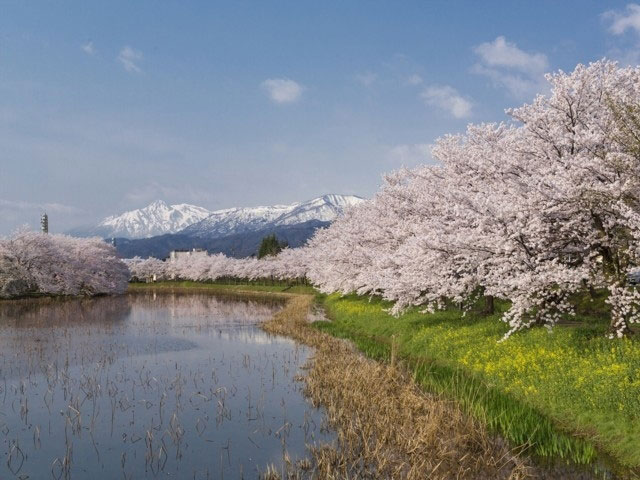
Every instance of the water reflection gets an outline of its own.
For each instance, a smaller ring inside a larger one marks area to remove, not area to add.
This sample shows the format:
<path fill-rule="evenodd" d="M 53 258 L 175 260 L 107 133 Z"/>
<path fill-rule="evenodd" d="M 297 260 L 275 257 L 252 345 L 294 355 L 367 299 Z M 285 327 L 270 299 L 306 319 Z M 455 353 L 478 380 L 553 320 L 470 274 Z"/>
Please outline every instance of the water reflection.
<path fill-rule="evenodd" d="M 304 400 L 295 378 L 310 352 L 287 339 L 268 335 L 255 325 L 271 316 L 282 304 L 278 301 L 266 303 L 255 299 L 222 298 L 208 294 L 164 293 L 149 292 L 118 297 L 77 300 L 35 300 L 0 303 L 0 435 L 5 451 L 5 462 L 0 462 L 0 478 L 117 478 L 132 479 L 171 476 L 175 478 L 253 478 L 269 463 L 281 464 L 284 449 L 295 456 L 304 456 L 305 444 L 331 437 L 322 427 L 322 415 Z"/>
<path fill-rule="evenodd" d="M 93 325 L 104 329 L 122 321 L 130 312 L 130 298 L 125 295 L 121 296 L 77 299 L 57 298 L 46 298 L 0 301 L 0 328 L 11 327 L 15 329 L 32 328 L 67 328 L 77 326 L 85 327 Z"/>

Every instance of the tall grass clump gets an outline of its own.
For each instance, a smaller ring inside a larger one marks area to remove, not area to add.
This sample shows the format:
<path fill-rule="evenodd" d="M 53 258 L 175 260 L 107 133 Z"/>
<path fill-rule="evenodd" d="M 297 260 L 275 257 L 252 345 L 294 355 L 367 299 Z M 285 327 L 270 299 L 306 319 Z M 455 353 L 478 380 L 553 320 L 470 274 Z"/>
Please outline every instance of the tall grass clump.
<path fill-rule="evenodd" d="M 455 399 L 464 410 L 515 445 L 524 445 L 530 453 L 543 458 L 586 464 L 602 461 L 628 472 L 640 468 L 640 342 L 635 339 L 608 340 L 603 336 L 607 324 L 592 318 L 574 325 L 560 326 L 550 333 L 542 328 L 524 331 L 506 341 L 500 342 L 508 327 L 497 321 L 496 316 L 466 315 L 453 309 L 429 314 L 414 310 L 394 319 L 385 311 L 389 305 L 379 299 L 332 295 L 323 300 L 332 322 L 318 324 L 319 329 L 338 337 L 351 339 L 367 356 L 389 362 L 393 337 L 399 355 L 412 373 L 416 381 L 428 390 Z"/>

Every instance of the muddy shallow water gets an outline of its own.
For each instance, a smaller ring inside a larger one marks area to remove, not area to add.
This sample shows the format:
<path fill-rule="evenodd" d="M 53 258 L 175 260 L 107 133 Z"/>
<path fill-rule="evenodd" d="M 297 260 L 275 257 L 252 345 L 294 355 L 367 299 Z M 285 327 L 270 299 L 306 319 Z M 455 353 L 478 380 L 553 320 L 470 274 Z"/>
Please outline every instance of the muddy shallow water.
<path fill-rule="evenodd" d="M 330 441 L 333 435 L 323 427 L 323 412 L 312 407 L 302 396 L 302 384 L 296 379 L 310 352 L 288 339 L 265 334 L 257 325 L 282 307 L 282 302 L 196 293 L 142 292 L 119 297 L 78 300 L 32 300 L 0 302 L 0 442 L 4 455 L 0 462 L 0 478 L 45 479 L 104 479 L 177 478 L 181 479 L 254 478 L 270 464 L 282 465 L 284 449 L 293 460 L 306 456 L 306 445 Z"/>

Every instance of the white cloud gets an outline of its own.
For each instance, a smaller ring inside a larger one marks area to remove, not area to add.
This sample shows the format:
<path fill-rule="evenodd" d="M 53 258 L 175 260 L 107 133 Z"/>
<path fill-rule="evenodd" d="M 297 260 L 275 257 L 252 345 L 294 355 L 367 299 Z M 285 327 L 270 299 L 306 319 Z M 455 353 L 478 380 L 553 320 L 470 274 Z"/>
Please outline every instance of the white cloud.
<path fill-rule="evenodd" d="M 280 104 L 297 102 L 301 96 L 304 90 L 304 87 L 291 79 L 283 78 L 277 78 L 273 79 L 267 79 L 260 85 L 266 90 L 269 97 L 273 102 Z"/>
<path fill-rule="evenodd" d="M 547 86 L 543 74 L 533 78 L 529 76 L 498 69 L 488 68 L 480 64 L 475 64 L 472 69 L 472 72 L 478 74 L 486 76 L 491 79 L 494 85 L 500 88 L 505 88 L 508 93 L 513 97 L 519 100 L 526 100 L 546 90 Z"/>
<path fill-rule="evenodd" d="M 39 224 L 42 213 L 48 213 L 50 222 L 50 231 L 55 232 L 59 232 L 65 230 L 68 226 L 70 222 L 78 221 L 86 212 L 79 208 L 58 203 L 38 203 L 19 200 L 9 200 L 0 198 L 0 217 L 3 220 L 0 226 L 0 238 L 3 234 L 7 234 L 19 228 L 35 229 L 39 230 L 40 226 Z"/>
<path fill-rule="evenodd" d="M 516 44 L 508 42 L 503 36 L 499 36 L 492 42 L 486 42 L 475 47 L 474 52 L 480 56 L 483 63 L 490 67 L 499 67 L 512 68 L 524 72 L 534 74 L 547 71 L 549 67 L 548 61 L 546 55 L 539 53 L 528 53 L 518 48 Z"/>
<path fill-rule="evenodd" d="M 635 30 L 636 33 L 640 33 L 640 5 L 634 4 L 628 4 L 625 9 L 625 13 L 621 13 L 613 10 L 603 13 L 602 16 L 605 20 L 610 21 L 609 31 L 615 35 L 620 35 L 629 29 Z"/>
<path fill-rule="evenodd" d="M 504 36 L 499 36 L 492 42 L 485 42 L 473 48 L 473 50 L 479 58 L 479 62 L 472 67 L 472 72 L 489 77 L 496 86 L 503 87 L 515 98 L 521 99 L 533 96 L 547 89 L 544 75 L 550 68 L 547 56 L 541 53 L 529 53 L 522 50 L 514 43 L 508 42 Z"/>
<path fill-rule="evenodd" d="M 446 85 L 442 86 L 433 85 L 426 88 L 421 94 L 422 98 L 428 106 L 435 106 L 448 112 L 456 118 L 465 118 L 471 116 L 472 105 L 471 101 L 461 96 L 455 88 Z"/>
<path fill-rule="evenodd" d="M 406 166 L 412 166 L 427 163 L 432 163 L 431 148 L 431 144 L 422 143 L 417 144 L 402 144 L 391 147 L 388 151 L 388 158 L 394 163 Z"/>
<path fill-rule="evenodd" d="M 423 79 L 420 75 L 416 74 L 411 74 L 408 78 L 406 82 L 407 84 L 412 85 L 419 85 L 423 83 Z"/>
<path fill-rule="evenodd" d="M 355 76 L 356 81 L 365 87 L 370 87 L 377 80 L 378 76 L 378 75 L 372 72 L 368 72 L 360 74 L 359 74 Z"/>
<path fill-rule="evenodd" d="M 37 210 L 59 213 L 77 213 L 83 211 L 75 207 L 58 203 L 36 203 L 24 201 L 15 201 L 3 199 L 0 199 L 0 210 L 10 209 L 23 211 L 28 210 Z"/>
<path fill-rule="evenodd" d="M 623 65 L 634 66 L 640 64 L 640 5 L 636 4 L 628 4 L 623 11 L 612 10 L 604 12 L 601 16 L 605 23 L 609 23 L 608 30 L 612 35 L 620 38 L 614 41 L 614 45 L 606 55 L 618 61 Z M 629 29 L 633 35 L 623 36 Z"/>
<path fill-rule="evenodd" d="M 125 47 L 123 47 L 118 56 L 117 59 L 123 66 L 127 72 L 137 73 L 141 73 L 142 71 L 138 64 L 138 62 L 142 60 L 143 56 L 142 52 L 126 45 Z"/>
<path fill-rule="evenodd" d="M 84 52 L 89 55 L 94 55 L 96 52 L 96 50 L 94 46 L 92 41 L 90 41 L 85 44 L 84 43 L 81 47 Z"/>
<path fill-rule="evenodd" d="M 208 189 L 202 189 L 186 184 L 174 184 L 176 185 L 164 184 L 154 180 L 137 186 L 133 189 L 125 193 L 123 197 L 125 208 L 138 208 L 158 199 L 162 199 L 170 203 L 187 202 L 197 204 L 208 204 L 212 203 L 215 197 Z"/>

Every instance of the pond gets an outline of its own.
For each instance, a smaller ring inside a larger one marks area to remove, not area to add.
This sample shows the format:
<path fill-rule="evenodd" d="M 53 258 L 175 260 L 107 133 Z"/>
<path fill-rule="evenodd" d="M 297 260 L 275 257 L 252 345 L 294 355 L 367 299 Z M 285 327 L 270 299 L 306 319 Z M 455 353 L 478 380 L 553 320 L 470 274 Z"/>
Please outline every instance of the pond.
<path fill-rule="evenodd" d="M 223 297 L 206 293 L 153 292 L 147 291 L 118 297 L 66 300 L 41 299 L 0 302 L 0 441 L 5 455 L 0 463 L 0 478 L 43 479 L 106 479 L 177 478 L 181 479 L 256 478 L 268 465 L 283 466 L 285 452 L 293 461 L 306 456 L 306 446 L 331 441 L 333 435 L 324 427 L 324 414 L 304 399 L 299 375 L 311 351 L 288 339 L 267 334 L 257 326 L 283 307 L 281 301 L 239 297 Z"/>

